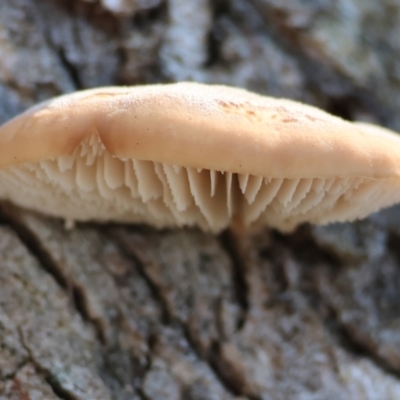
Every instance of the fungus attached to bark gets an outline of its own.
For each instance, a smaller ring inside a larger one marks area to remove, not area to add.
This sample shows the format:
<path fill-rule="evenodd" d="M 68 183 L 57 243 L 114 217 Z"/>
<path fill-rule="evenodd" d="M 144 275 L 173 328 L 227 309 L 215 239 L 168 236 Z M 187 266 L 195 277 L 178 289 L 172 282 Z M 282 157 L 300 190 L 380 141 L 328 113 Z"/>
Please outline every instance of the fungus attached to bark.
<path fill-rule="evenodd" d="M 195 225 L 207 230 L 219 231 L 235 220 L 247 225 L 265 224 L 283 230 L 288 230 L 303 222 L 324 223 L 357 219 L 400 200 L 400 138 L 382 128 L 347 122 L 313 107 L 291 101 L 260 96 L 241 89 L 188 83 L 127 88 L 99 88 L 63 96 L 38 105 L 0 127 L 0 197 L 24 207 L 72 220 L 121 221 L 153 224 L 157 227 Z"/>

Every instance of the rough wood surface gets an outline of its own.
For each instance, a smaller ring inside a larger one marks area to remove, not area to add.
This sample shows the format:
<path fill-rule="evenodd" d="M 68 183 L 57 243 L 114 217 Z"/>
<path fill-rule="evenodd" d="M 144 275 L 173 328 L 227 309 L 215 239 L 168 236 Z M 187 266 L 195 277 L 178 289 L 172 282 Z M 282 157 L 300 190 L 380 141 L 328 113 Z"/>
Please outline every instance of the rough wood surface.
<path fill-rule="evenodd" d="M 214 400 L 219 399 L 277 400 L 400 399 L 400 207 L 384 211 L 363 222 L 318 228 L 303 226 L 290 236 L 266 229 L 256 234 L 238 236 L 228 231 L 217 237 L 192 229 L 156 231 L 149 227 L 83 224 L 67 231 L 62 222 L 0 204 L 0 399 Z M 0 123 L 40 100 L 77 89 L 105 85 L 177 81 L 187 79 L 241 86 L 263 93 L 303 100 L 349 119 L 362 119 L 400 129 L 400 4 L 390 0 L 373 1 L 227 0 L 0 0 Z"/>

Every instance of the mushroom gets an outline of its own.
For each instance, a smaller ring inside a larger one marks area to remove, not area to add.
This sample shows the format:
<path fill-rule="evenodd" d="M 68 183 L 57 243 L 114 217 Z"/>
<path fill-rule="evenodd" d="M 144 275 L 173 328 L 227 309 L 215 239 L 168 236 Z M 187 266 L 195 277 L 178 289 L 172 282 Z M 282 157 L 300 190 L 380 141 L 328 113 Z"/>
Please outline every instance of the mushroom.
<path fill-rule="evenodd" d="M 321 224 L 337 221 L 353 220 L 400 201 L 400 139 L 390 131 L 370 125 L 351 123 L 330 115 L 316 108 L 289 100 L 266 97 L 237 88 L 190 83 L 159 85 L 98 88 L 62 96 L 38 105 L 0 127 L 0 196 L 21 206 L 69 220 L 116 221 L 153 224 L 157 227 L 186 226 L 196 225 L 206 230 L 217 232 L 234 222 L 247 226 L 264 224 L 287 231 L 305 221 Z"/>

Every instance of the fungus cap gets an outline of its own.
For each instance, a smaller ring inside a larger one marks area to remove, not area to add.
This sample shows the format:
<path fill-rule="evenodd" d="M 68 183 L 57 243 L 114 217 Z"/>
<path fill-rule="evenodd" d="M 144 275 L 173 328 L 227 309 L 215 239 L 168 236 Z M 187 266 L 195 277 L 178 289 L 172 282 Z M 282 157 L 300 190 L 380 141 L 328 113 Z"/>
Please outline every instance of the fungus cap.
<path fill-rule="evenodd" d="M 0 196 L 23 206 L 72 220 L 109 220 L 150 223 L 159 227 L 168 226 L 197 225 L 207 230 L 218 231 L 229 225 L 233 219 L 247 225 L 263 223 L 284 230 L 290 229 L 302 222 L 322 223 L 355 219 L 400 200 L 400 138 L 383 128 L 347 122 L 313 107 L 288 100 L 265 97 L 240 89 L 222 86 L 190 83 L 93 89 L 59 97 L 36 106 L 0 127 Z"/>

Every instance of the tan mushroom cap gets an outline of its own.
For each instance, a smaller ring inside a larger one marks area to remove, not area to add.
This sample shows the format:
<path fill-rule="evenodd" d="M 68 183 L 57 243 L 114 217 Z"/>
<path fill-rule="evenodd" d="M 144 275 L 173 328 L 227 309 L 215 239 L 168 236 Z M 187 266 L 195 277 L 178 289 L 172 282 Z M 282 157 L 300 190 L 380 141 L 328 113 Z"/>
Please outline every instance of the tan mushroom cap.
<path fill-rule="evenodd" d="M 127 88 L 112 87 L 89 90 L 63 96 L 38 105 L 0 127 L 0 196 L 23 206 L 74 220 L 110 220 L 153 223 L 157 226 L 196 225 L 215 232 L 229 225 L 233 219 L 247 225 L 263 223 L 285 230 L 305 221 L 320 223 L 358 218 L 400 200 L 400 139 L 388 130 L 364 124 L 350 123 L 310 106 L 288 100 L 265 97 L 240 89 L 214 85 L 181 83 Z"/>

